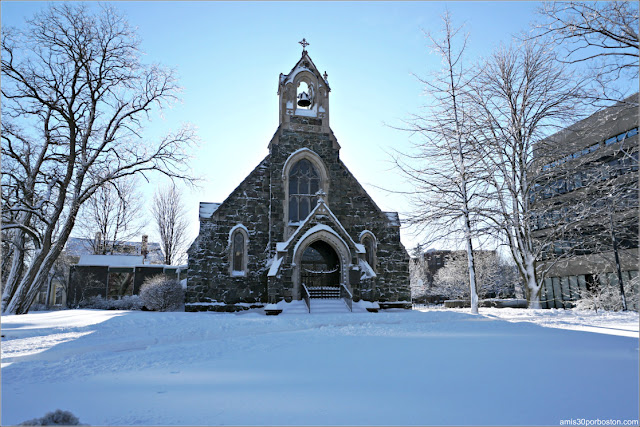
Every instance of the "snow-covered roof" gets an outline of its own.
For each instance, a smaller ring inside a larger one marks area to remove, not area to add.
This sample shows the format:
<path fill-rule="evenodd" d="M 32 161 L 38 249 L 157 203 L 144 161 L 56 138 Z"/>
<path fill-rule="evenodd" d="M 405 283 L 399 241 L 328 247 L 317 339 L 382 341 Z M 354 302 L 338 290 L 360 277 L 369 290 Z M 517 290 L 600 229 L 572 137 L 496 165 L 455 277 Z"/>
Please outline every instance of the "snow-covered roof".
<path fill-rule="evenodd" d="M 330 87 L 327 80 L 323 77 L 309 56 L 307 51 L 303 51 L 300 59 L 294 66 L 288 74 L 286 75 L 281 74 L 279 80 L 281 85 L 282 84 L 292 80 L 300 71 L 306 70 L 314 74 L 316 74 L 321 81 L 324 82 L 327 88 L 327 91 L 331 91 Z M 303 65 L 305 60 L 309 62 L 308 66 Z"/>
<path fill-rule="evenodd" d="M 284 258 L 284 256 L 278 257 L 277 254 L 271 265 L 268 272 L 268 276 L 271 277 L 275 277 L 278 273 L 281 265 Z"/>
<path fill-rule="evenodd" d="M 105 266 L 118 268 L 121 267 L 134 267 L 138 265 L 142 265 L 144 260 L 144 256 L 128 255 L 81 255 L 78 265 L 83 266 Z"/>
<path fill-rule="evenodd" d="M 396 212 L 383 212 L 389 222 L 391 226 L 400 227 L 401 225 L 398 213 Z"/>
<path fill-rule="evenodd" d="M 65 246 L 65 254 L 74 257 L 80 257 L 84 255 L 93 255 L 93 245 L 94 239 L 73 237 L 70 237 Z M 130 242 L 122 242 L 118 241 L 114 245 L 112 241 L 105 242 L 109 247 L 114 246 L 115 252 L 108 255 L 123 255 L 132 256 L 141 254 L 142 241 Z M 160 244 L 156 242 L 147 242 L 147 262 L 155 264 L 163 263 L 164 257 Z"/>
<path fill-rule="evenodd" d="M 218 208 L 222 204 L 220 203 L 200 202 L 199 209 L 199 218 L 202 219 L 204 218 L 209 219 Z"/>
<path fill-rule="evenodd" d="M 367 278 L 374 278 L 376 277 L 376 273 L 368 263 L 367 261 L 362 259 L 358 259 L 360 269 L 362 273 L 361 276 L 361 280 L 363 280 Z"/>
<path fill-rule="evenodd" d="M 323 200 L 319 198 L 318 204 L 314 207 L 305 220 L 301 222 L 297 228 L 287 241 L 283 242 L 276 242 L 276 250 L 279 252 L 287 251 L 293 241 L 296 241 L 307 223 L 313 218 L 315 217 L 316 213 L 322 209 L 322 212 L 327 214 L 337 228 L 342 232 L 343 236 L 336 234 L 342 241 L 344 236 L 351 245 L 345 244 L 346 247 L 353 247 L 356 249 L 356 253 L 365 253 L 366 251 L 364 245 L 355 243 L 351 237 L 337 218 Z M 336 232 L 329 227 L 326 227 L 334 233 Z M 303 238 L 300 240 L 304 240 L 304 236 Z"/>

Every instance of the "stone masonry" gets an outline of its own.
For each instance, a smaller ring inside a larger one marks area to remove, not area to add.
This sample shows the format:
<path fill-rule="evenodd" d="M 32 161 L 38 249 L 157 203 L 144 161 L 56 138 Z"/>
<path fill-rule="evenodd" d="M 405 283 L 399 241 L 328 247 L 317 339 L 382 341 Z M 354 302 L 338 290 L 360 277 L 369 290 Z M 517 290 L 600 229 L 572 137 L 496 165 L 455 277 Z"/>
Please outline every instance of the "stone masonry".
<path fill-rule="evenodd" d="M 341 280 L 353 295 L 354 302 L 361 299 L 383 303 L 397 302 L 403 305 L 410 301 L 408 255 L 400 240 L 400 224 L 396 212 L 382 212 L 339 158 L 340 147 L 328 124 L 328 101 L 329 87 L 325 77 L 320 74 L 304 50 L 302 57 L 289 74 L 280 76 L 279 88 L 280 102 L 280 124 L 269 145 L 269 153 L 239 186 L 220 204 L 201 204 L 200 228 L 199 235 L 188 251 L 187 309 L 212 303 L 237 304 L 260 304 L 300 298 L 300 267 L 296 262 L 310 242 L 326 240 L 340 257 Z M 305 220 L 297 222 L 288 221 L 287 170 L 303 157 L 312 161 L 322 176 L 320 201 Z M 239 272 L 234 271 L 232 235 L 241 228 L 246 235 L 246 268 Z M 376 275 L 365 274 L 363 268 L 371 254 L 366 253 L 361 240 L 363 234 L 375 236 L 375 266 L 370 266 Z M 302 82 L 307 85 L 312 102 L 307 110 L 296 105 L 297 89 Z"/>

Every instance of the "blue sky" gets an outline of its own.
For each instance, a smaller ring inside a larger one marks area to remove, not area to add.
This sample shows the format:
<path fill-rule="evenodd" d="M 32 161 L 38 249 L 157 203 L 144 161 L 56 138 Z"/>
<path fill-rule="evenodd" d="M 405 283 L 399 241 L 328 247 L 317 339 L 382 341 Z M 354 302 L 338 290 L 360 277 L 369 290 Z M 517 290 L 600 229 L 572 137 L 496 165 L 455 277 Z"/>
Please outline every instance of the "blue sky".
<path fill-rule="evenodd" d="M 201 145 L 194 151 L 193 172 L 204 180 L 197 190 L 183 189 L 192 226 L 189 233 L 195 238 L 198 226 L 198 201 L 222 202 L 268 152 L 267 146 L 278 125 L 277 81 L 280 73 L 287 73 L 300 57 L 301 47 L 298 43 L 304 36 L 310 43 L 307 49 L 318 69 L 329 74 L 331 127 L 341 145 L 341 159 L 383 210 L 404 212 L 409 209 L 403 196 L 387 193 L 375 187 L 403 190 L 407 188 L 390 164 L 388 151 L 408 149 L 409 134 L 394 129 L 424 104 L 421 85 L 411 73 L 423 76 L 438 69 L 440 60 L 430 52 L 422 30 L 437 33 L 441 26 L 441 16 L 448 7 L 455 24 L 465 23 L 470 36 L 470 58 L 485 56 L 501 43 L 508 44 L 514 34 L 528 30 L 539 2 L 149 2 L 119 2 L 112 2 L 138 30 L 147 61 L 160 63 L 177 70 L 183 90 L 181 102 L 153 118 L 148 127 L 148 136 L 157 137 L 189 121 L 197 128 Z M 47 6 L 46 2 L 1 1 L 2 26 L 21 26 L 35 12 Z M 402 241 L 409 250 L 419 240 L 403 230 Z M 145 195 L 150 202 L 157 181 L 145 187 Z M 147 230 L 153 241 L 158 239 L 150 225 Z"/>

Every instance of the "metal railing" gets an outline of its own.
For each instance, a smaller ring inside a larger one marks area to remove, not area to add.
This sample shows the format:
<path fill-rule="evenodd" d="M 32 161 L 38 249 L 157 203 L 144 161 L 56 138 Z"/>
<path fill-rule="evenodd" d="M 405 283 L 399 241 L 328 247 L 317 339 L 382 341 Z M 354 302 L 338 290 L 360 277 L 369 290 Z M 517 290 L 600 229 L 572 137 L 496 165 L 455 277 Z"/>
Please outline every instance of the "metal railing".
<path fill-rule="evenodd" d="M 303 298 L 307 306 L 309 314 L 310 312 L 310 295 L 309 291 L 304 283 L 302 284 L 303 292 Z"/>
<path fill-rule="evenodd" d="M 339 286 L 311 286 L 307 288 L 310 294 L 311 298 L 328 299 L 340 298 L 340 291 Z"/>
<path fill-rule="evenodd" d="M 350 311 L 352 311 L 352 303 L 353 297 L 351 293 L 347 288 L 345 284 L 341 284 L 340 287 L 340 294 L 341 298 L 343 298 Z"/>

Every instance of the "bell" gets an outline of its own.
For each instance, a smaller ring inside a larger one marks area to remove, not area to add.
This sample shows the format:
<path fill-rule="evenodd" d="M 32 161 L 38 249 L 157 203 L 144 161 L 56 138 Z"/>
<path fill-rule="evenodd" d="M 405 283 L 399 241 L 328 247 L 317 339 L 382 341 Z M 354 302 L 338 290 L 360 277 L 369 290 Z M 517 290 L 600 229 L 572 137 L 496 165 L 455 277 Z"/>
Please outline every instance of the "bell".
<path fill-rule="evenodd" d="M 303 92 L 298 95 L 298 100 L 297 105 L 301 107 L 306 107 L 310 106 L 311 103 L 309 95 L 305 92 Z"/>

